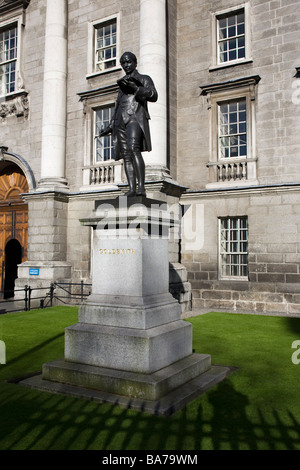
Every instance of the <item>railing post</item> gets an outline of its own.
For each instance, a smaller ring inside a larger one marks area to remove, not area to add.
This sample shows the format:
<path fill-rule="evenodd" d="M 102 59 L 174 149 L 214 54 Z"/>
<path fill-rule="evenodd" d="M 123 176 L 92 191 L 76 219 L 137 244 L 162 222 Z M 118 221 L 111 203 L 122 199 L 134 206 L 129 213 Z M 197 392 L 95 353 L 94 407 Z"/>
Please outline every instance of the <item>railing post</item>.
<path fill-rule="evenodd" d="M 54 290 L 55 286 L 54 288 L 54 283 L 51 283 L 50 288 L 50 305 L 52 308 L 53 304 L 53 298 Z"/>
<path fill-rule="evenodd" d="M 83 302 L 83 280 L 81 280 L 81 302 Z"/>
<path fill-rule="evenodd" d="M 24 298 L 25 302 L 25 311 L 29 310 L 28 309 L 28 285 L 25 285 L 24 289 L 25 291 L 25 300 Z"/>
<path fill-rule="evenodd" d="M 31 307 L 31 294 L 32 290 L 30 286 L 28 286 L 28 311 L 30 311 Z"/>

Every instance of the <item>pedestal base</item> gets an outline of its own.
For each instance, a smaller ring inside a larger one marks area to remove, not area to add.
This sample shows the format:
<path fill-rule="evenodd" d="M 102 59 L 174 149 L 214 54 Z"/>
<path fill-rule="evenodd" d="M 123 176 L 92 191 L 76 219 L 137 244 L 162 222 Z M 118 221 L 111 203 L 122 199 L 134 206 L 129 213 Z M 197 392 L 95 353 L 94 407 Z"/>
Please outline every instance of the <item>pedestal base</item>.
<path fill-rule="evenodd" d="M 73 363 L 66 361 L 57 361 L 43 365 L 43 370 L 42 375 L 44 380 L 47 380 L 81 387 L 125 396 L 132 398 L 138 398 L 148 400 L 157 400 L 208 370 L 211 365 L 210 355 L 194 354 L 171 365 L 150 374 L 137 373 L 130 371 L 125 372 L 121 370 L 90 366 L 86 366 L 79 363 Z"/>
<path fill-rule="evenodd" d="M 229 367 L 221 366 L 210 366 L 210 356 L 194 354 L 187 358 L 152 374 L 139 374 L 71 363 L 62 360 L 43 365 L 43 374 L 21 381 L 20 385 L 33 389 L 91 400 L 100 403 L 108 403 L 157 415 L 170 415 L 182 408 L 207 390 L 223 380 L 232 372 Z"/>
<path fill-rule="evenodd" d="M 150 374 L 178 361 L 192 353 L 192 325 L 186 321 L 181 320 L 164 325 L 147 329 L 140 329 L 113 327 L 100 325 L 79 323 L 65 329 L 65 357 L 66 361 L 107 368 L 140 373 Z"/>

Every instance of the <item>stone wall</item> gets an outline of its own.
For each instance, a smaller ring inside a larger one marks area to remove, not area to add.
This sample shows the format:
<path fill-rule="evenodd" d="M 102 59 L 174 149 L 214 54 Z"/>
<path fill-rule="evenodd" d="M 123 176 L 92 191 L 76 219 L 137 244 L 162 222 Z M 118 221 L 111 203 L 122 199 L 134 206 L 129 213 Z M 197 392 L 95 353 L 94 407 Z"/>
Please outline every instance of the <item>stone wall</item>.
<path fill-rule="evenodd" d="M 249 5 L 252 60 L 235 66 L 212 69 L 212 46 L 211 13 L 237 6 L 243 3 L 238 0 L 195 1 L 181 0 L 178 4 L 177 48 L 178 56 L 178 133 L 177 178 L 181 183 L 195 190 L 204 188 L 209 181 L 209 171 L 206 165 L 209 161 L 210 149 L 210 131 L 209 114 L 206 96 L 201 96 L 201 86 L 249 76 L 258 75 L 261 79 L 257 87 L 256 108 L 256 136 L 257 176 L 260 184 L 270 184 L 286 182 L 297 182 L 300 178 L 300 167 L 294 165 L 299 156 L 300 136 L 298 130 L 300 125 L 299 102 L 296 98 L 296 72 L 295 68 L 298 64 L 298 53 L 300 46 L 299 23 L 300 19 L 299 2 L 282 0 L 249 0 Z"/>
<path fill-rule="evenodd" d="M 193 200 L 184 195 L 184 203 L 199 204 L 204 206 L 204 216 L 202 221 L 196 219 L 194 222 L 200 232 L 202 222 L 205 226 L 203 245 L 201 249 L 187 250 L 182 253 L 182 262 L 188 270 L 188 280 L 191 284 L 193 309 L 202 308 L 214 308 L 240 310 L 248 310 L 260 312 L 300 313 L 300 260 L 299 256 L 300 242 L 300 225 L 299 186 L 290 186 L 285 187 L 279 186 L 275 189 L 265 189 L 247 190 L 242 194 L 237 192 L 233 194 L 225 191 L 221 195 L 217 193 L 198 193 Z M 222 280 L 219 274 L 218 253 L 218 217 L 248 216 L 248 278 L 241 280 Z"/>
<path fill-rule="evenodd" d="M 99 22 L 108 17 L 120 14 L 120 53 L 130 50 L 136 54 L 139 61 L 139 9 L 134 1 L 118 1 L 104 0 L 100 2 L 91 2 L 87 0 L 69 3 L 68 26 L 68 96 L 67 119 L 67 142 L 66 165 L 66 175 L 71 191 L 77 190 L 83 185 L 82 168 L 85 163 L 85 154 L 87 146 L 85 130 L 86 122 L 83 103 L 79 101 L 78 93 L 89 90 L 114 84 L 122 75 L 122 69 L 94 76 L 89 76 L 88 65 L 89 56 L 93 55 L 93 50 L 89 50 L 89 32 L 90 24 L 99 20 Z M 114 104 L 116 93 L 112 93 L 105 98 L 108 103 Z"/>
<path fill-rule="evenodd" d="M 249 17 L 250 56 L 247 61 L 231 66 L 214 66 L 212 54 L 213 38 L 212 34 L 213 14 L 242 4 L 238 0 L 226 1 L 221 0 L 192 2 L 183 0 L 178 2 L 177 22 L 178 88 L 178 111 L 177 179 L 189 189 L 180 202 L 185 205 L 191 204 L 194 211 L 192 233 L 184 233 L 181 258 L 188 271 L 188 280 L 191 284 L 193 308 L 241 310 L 260 312 L 300 313 L 299 299 L 300 263 L 299 254 L 300 228 L 299 197 L 300 167 L 295 163 L 299 161 L 300 135 L 300 121 L 298 93 L 299 79 L 297 72 L 298 51 L 300 46 L 299 24 L 300 14 L 298 2 L 281 0 L 251 0 L 247 2 Z M 206 164 L 211 161 L 212 147 L 211 133 L 218 130 L 212 126 L 211 114 L 212 110 L 208 96 L 201 95 L 201 87 L 242 79 L 250 76 L 259 78 L 251 97 L 252 108 L 253 152 L 256 159 L 256 181 L 243 187 L 237 182 L 235 190 L 233 183 L 215 181 L 215 188 L 211 190 L 209 169 Z M 219 272 L 218 231 L 218 217 L 248 216 L 248 278 L 222 280 Z M 197 247 L 188 249 L 193 230 L 197 231 Z M 196 207 L 202 208 L 197 214 Z"/>
<path fill-rule="evenodd" d="M 30 216 L 28 230 L 28 258 L 32 261 L 66 261 L 67 255 L 67 230 L 68 198 L 61 196 L 38 195 L 27 198 L 29 206 Z"/>
<path fill-rule="evenodd" d="M 169 1 L 167 3 L 168 38 L 167 79 L 167 87 L 168 95 L 167 99 L 168 109 L 167 113 L 168 149 L 168 164 L 171 176 L 176 180 L 177 174 L 177 126 L 178 124 L 177 109 L 178 91 L 177 60 L 177 1 Z"/>
<path fill-rule="evenodd" d="M 28 162 L 35 176 L 36 181 L 40 179 L 41 149 L 41 127 L 43 98 L 44 46 L 46 5 L 46 0 L 31 1 L 25 13 L 25 23 L 22 28 L 23 38 L 21 50 L 21 74 L 22 88 L 28 93 L 26 99 L 28 100 L 26 112 L 22 115 L 18 116 L 14 113 L 8 115 L 4 117 L 0 117 L 0 123 L 1 143 L 8 147 L 9 152 L 19 155 Z"/>

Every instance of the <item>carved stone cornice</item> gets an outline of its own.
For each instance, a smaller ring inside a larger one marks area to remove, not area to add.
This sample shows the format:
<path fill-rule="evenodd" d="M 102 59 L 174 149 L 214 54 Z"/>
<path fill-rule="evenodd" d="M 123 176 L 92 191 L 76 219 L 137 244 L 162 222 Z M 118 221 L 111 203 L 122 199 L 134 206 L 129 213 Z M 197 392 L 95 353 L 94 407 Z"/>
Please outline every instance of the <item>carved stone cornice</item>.
<path fill-rule="evenodd" d="M 229 80 L 223 82 L 213 83 L 206 85 L 199 86 L 202 90 L 202 94 L 205 95 L 212 93 L 217 93 L 221 91 L 238 88 L 245 87 L 251 87 L 256 85 L 260 80 L 260 76 L 256 75 L 252 75 L 254 76 L 249 76 L 235 79 Z"/>
<path fill-rule="evenodd" d="M 0 0 L 0 15 L 10 11 L 12 11 L 17 9 L 21 9 L 25 10 L 28 6 L 30 2 L 30 0 Z"/>
<path fill-rule="evenodd" d="M 248 89 L 250 96 L 251 101 L 254 101 L 256 97 L 255 88 L 259 82 L 261 78 L 259 75 L 250 76 L 228 80 L 223 82 L 213 83 L 205 85 L 199 86 L 202 91 L 200 95 L 207 96 L 208 109 L 211 109 L 211 104 L 212 96 L 220 93 L 229 92 L 235 90 Z"/>
<path fill-rule="evenodd" d="M 116 82 L 112 84 L 81 92 L 76 93 L 80 97 L 80 101 L 87 100 L 97 97 L 113 93 L 115 93 L 119 88 Z"/>
<path fill-rule="evenodd" d="M 112 84 L 81 92 L 76 93 L 80 97 L 80 101 L 83 102 L 83 110 L 84 114 L 86 114 L 88 105 L 89 104 L 95 100 L 97 100 L 99 97 L 109 95 L 116 94 L 119 88 L 117 83 L 113 83 L 115 84 Z"/>

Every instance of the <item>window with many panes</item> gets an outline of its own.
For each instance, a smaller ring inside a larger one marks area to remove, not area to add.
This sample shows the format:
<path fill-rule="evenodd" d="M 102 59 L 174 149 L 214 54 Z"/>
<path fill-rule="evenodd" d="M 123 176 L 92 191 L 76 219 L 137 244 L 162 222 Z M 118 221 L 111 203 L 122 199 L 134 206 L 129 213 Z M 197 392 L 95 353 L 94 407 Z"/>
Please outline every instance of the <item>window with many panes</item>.
<path fill-rule="evenodd" d="M 227 102 L 223 103 L 219 103 L 218 110 L 218 143 L 219 159 L 234 157 L 247 157 L 247 122 L 246 103 L 246 99 L 239 99 L 241 100 Z"/>
<path fill-rule="evenodd" d="M 224 218 L 219 219 L 219 268 L 220 278 L 242 278 L 246 279 L 248 274 L 248 221 L 247 217 L 232 217 Z"/>
<path fill-rule="evenodd" d="M 95 119 L 94 134 L 95 163 L 101 162 L 114 159 L 114 153 L 113 140 L 111 135 L 99 137 L 101 131 L 107 127 L 111 120 L 113 115 L 114 110 L 114 106 L 106 106 L 108 107 L 103 107 L 96 110 L 94 115 Z"/>
<path fill-rule="evenodd" d="M 246 2 L 238 6 L 211 13 L 212 49 L 211 65 L 210 69 L 235 65 L 249 61 L 252 61 L 251 54 L 251 35 L 250 2 Z"/>
<path fill-rule="evenodd" d="M 95 28 L 95 72 L 101 72 L 117 66 L 117 19 L 112 19 L 112 20 L 102 23 Z"/>
<path fill-rule="evenodd" d="M 246 55 L 245 44 L 245 18 L 244 9 L 236 12 L 223 15 L 217 18 L 218 54 L 218 63 L 224 63 L 244 59 Z"/>
<path fill-rule="evenodd" d="M 18 31 L 17 24 L 14 24 L 1 29 L 0 30 L 0 95 L 5 95 L 14 92 L 17 88 L 16 84 L 17 76 L 17 58 L 18 36 Z"/>
<path fill-rule="evenodd" d="M 88 38 L 87 80 L 88 79 L 96 75 L 106 73 L 120 69 L 121 67 L 118 60 L 120 47 L 119 43 L 120 29 L 120 15 L 116 13 L 116 15 L 93 21 L 94 22 L 89 23 Z"/>

